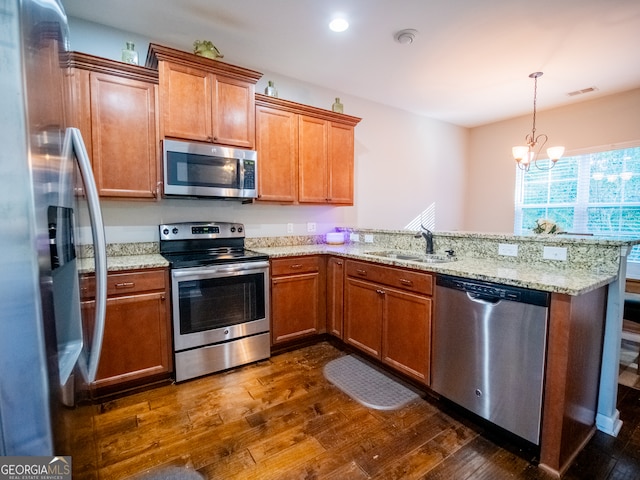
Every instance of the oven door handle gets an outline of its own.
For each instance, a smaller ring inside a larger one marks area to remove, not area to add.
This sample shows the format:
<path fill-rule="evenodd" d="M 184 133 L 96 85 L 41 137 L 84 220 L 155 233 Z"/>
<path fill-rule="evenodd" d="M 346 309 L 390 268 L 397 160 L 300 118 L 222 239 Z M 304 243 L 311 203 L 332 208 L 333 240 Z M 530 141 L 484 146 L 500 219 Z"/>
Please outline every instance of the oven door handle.
<path fill-rule="evenodd" d="M 237 264 L 226 266 L 220 266 L 200 268 L 176 269 L 172 271 L 172 277 L 178 279 L 193 278 L 191 279 L 206 278 L 210 277 L 213 275 L 218 276 L 226 274 L 239 273 L 244 273 L 263 272 L 268 268 L 269 264 L 268 262 L 254 262 L 249 264 L 245 263 L 239 265 Z"/>

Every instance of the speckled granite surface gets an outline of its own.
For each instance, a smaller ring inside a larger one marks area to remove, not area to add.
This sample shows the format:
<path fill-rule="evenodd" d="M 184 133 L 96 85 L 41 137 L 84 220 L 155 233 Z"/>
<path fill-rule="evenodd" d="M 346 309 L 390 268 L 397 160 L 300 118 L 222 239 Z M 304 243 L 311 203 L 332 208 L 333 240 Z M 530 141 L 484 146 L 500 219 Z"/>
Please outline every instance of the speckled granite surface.
<path fill-rule="evenodd" d="M 414 233 L 404 231 L 350 229 L 340 228 L 347 240 L 344 245 L 327 245 L 322 235 L 246 238 L 246 247 L 274 258 L 301 255 L 329 254 L 436 273 L 440 273 L 572 295 L 578 295 L 608 284 L 617 278 L 621 255 L 625 256 L 631 245 L 640 244 L 640 239 L 601 238 L 591 237 L 542 235 L 518 236 L 503 234 L 480 234 L 476 232 L 439 232 L 434 235 L 435 252 L 442 254 L 447 250 L 454 250 L 457 260 L 453 262 L 434 264 L 406 261 L 375 256 L 371 252 L 390 249 L 421 253 L 425 252 L 425 241 Z M 107 246 L 107 269 L 112 271 L 165 267 L 169 264 L 159 253 L 159 247 L 156 242 L 127 244 L 111 244 Z M 567 261 L 545 260 L 542 255 L 544 246 L 567 247 Z M 498 256 L 498 246 L 502 243 L 518 245 L 518 257 Z M 92 249 L 86 249 L 80 262 L 80 271 L 93 272 Z M 350 234 L 358 235 L 360 242 L 350 242 Z M 373 243 L 364 243 L 365 235 L 372 237 Z"/>
<path fill-rule="evenodd" d="M 154 242 L 147 242 L 143 243 L 113 244 L 107 244 L 107 271 L 119 271 L 152 268 L 168 267 L 169 263 L 166 259 L 159 254 L 159 245 Z M 93 246 L 82 246 L 80 253 L 79 266 L 78 268 L 80 273 L 90 273 L 95 271 Z"/>

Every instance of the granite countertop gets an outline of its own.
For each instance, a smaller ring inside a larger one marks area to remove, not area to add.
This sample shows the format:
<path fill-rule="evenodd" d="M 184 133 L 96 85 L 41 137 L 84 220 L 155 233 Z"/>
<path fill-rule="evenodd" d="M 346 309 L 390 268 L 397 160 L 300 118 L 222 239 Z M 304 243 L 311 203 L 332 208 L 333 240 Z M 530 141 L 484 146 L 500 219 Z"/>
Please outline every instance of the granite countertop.
<path fill-rule="evenodd" d="M 453 262 L 429 264 L 393 259 L 371 255 L 367 252 L 383 250 L 380 246 L 368 246 L 315 244 L 310 245 L 271 247 L 251 247 L 253 251 L 266 254 L 273 258 L 302 255 L 331 254 L 361 260 L 372 261 L 382 264 L 482 280 L 546 291 L 571 295 L 579 295 L 608 284 L 615 280 L 617 274 L 609 271 L 558 268 L 554 269 L 548 266 L 532 265 L 528 263 L 516 263 L 493 259 L 471 258 L 460 258 Z"/>
<path fill-rule="evenodd" d="M 115 256 L 111 255 L 107 255 L 107 271 L 111 272 L 143 269 L 168 267 L 169 263 L 162 255 L 153 253 L 149 254 L 119 255 Z M 92 273 L 95 271 L 94 258 L 80 258 L 78 269 L 80 273 Z"/>

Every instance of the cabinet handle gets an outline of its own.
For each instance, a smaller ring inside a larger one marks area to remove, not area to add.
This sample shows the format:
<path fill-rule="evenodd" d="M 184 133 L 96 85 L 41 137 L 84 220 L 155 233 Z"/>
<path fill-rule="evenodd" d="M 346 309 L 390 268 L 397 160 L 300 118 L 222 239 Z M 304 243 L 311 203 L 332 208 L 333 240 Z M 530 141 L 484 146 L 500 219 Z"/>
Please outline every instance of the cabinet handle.
<path fill-rule="evenodd" d="M 165 301 L 166 300 L 166 296 L 165 295 L 161 295 L 161 301 Z"/>
<path fill-rule="evenodd" d="M 362 276 L 367 276 L 367 271 L 362 269 L 358 269 L 356 270 L 357 274 L 358 274 Z"/>
<path fill-rule="evenodd" d="M 136 285 L 135 284 L 134 282 L 123 282 L 121 283 L 116 283 L 115 286 L 117 289 L 124 288 L 132 288 Z"/>
<path fill-rule="evenodd" d="M 289 266 L 291 267 L 289 268 L 293 269 L 297 269 L 302 268 L 302 264 L 293 264 Z"/>
<path fill-rule="evenodd" d="M 401 278 L 400 280 L 399 278 L 399 282 L 403 285 L 409 286 L 413 286 L 413 282 L 410 280 Z"/>
<path fill-rule="evenodd" d="M 377 289 L 376 292 L 376 293 L 380 294 L 384 294 L 386 293 L 385 291 L 381 289 Z"/>
<path fill-rule="evenodd" d="M 343 264 L 343 262 L 342 261 L 338 261 L 337 264 L 338 266 L 342 266 Z"/>

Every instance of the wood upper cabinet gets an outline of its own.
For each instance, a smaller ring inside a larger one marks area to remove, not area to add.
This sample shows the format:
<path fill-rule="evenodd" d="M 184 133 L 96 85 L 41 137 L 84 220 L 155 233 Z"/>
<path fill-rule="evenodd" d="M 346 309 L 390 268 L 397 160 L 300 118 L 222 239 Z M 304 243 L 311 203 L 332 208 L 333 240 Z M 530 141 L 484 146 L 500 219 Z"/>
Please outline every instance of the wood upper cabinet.
<path fill-rule="evenodd" d="M 283 203 L 303 203 L 353 205 L 354 159 L 354 128 L 361 119 L 259 94 L 256 97 L 256 108 L 259 168 L 259 201 L 275 201 Z"/>
<path fill-rule="evenodd" d="M 160 90 L 160 129 L 162 138 L 169 137 L 208 142 L 251 149 L 255 148 L 255 84 L 262 74 L 253 71 L 189 53 L 150 43 L 146 66 L 158 69 Z"/>
<path fill-rule="evenodd" d="M 256 149 L 259 153 L 259 163 L 258 184 L 259 200 L 286 203 L 296 203 L 298 186 L 297 177 L 298 173 L 297 156 L 298 144 L 297 146 L 298 130 L 297 115 L 291 112 L 260 105 L 256 107 Z"/>
<path fill-rule="evenodd" d="M 107 281 L 107 297 L 106 320 L 103 343 L 96 380 L 92 386 L 99 391 L 107 389 L 115 390 L 145 383 L 151 380 L 169 377 L 172 370 L 171 328 L 170 311 L 168 304 L 168 274 L 166 269 L 152 269 L 127 272 L 109 273 Z M 82 303 L 84 312 L 91 314 L 95 303 L 92 299 L 85 299 Z M 88 291 L 92 291 L 90 283 L 94 281 L 93 276 L 85 278 L 89 285 Z M 86 326 L 91 332 L 93 327 L 92 323 Z M 93 319 L 93 315 L 84 315 L 85 318 Z"/>
<path fill-rule="evenodd" d="M 428 385 L 430 381 L 430 356 L 433 277 L 429 274 L 350 260 L 347 260 L 344 294 L 344 341 L 356 347 L 408 376 Z"/>
<path fill-rule="evenodd" d="M 325 329 L 326 316 L 324 259 L 320 256 L 307 256 L 303 257 L 292 257 L 271 260 L 271 310 L 272 322 L 271 329 L 273 345 L 323 333 Z"/>
<path fill-rule="evenodd" d="M 72 104 L 71 124 L 80 128 L 90 157 L 99 195 L 103 197 L 143 198 L 156 199 L 160 175 L 156 120 L 157 72 L 140 67 L 79 53 L 73 51 L 70 55 L 71 60 Z"/>

